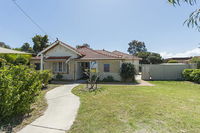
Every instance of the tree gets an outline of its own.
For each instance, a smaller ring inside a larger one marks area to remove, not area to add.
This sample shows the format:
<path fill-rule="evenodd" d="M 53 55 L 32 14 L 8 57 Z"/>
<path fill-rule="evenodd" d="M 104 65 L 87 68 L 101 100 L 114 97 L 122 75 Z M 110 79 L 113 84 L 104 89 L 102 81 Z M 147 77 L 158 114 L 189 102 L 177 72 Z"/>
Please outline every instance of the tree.
<path fill-rule="evenodd" d="M 163 62 L 163 60 L 160 54 L 156 53 L 148 52 L 141 52 L 137 53 L 137 56 L 143 59 L 139 62 L 142 64 L 159 64 Z"/>
<path fill-rule="evenodd" d="M 37 54 L 47 47 L 49 46 L 48 43 L 49 40 L 47 35 L 41 36 L 42 35 L 37 35 L 33 37 L 32 40 L 34 44 L 33 47 L 34 52 Z"/>
<path fill-rule="evenodd" d="M 10 46 L 5 44 L 4 42 L 0 42 L 0 47 L 11 49 L 11 47 Z"/>
<path fill-rule="evenodd" d="M 193 57 L 190 62 L 193 63 L 197 64 L 197 68 L 200 69 L 200 58 L 198 57 Z"/>
<path fill-rule="evenodd" d="M 147 52 L 147 50 L 144 42 L 136 41 L 138 40 L 134 40 L 132 41 L 128 44 L 129 46 L 128 50 L 126 50 L 130 53 L 129 54 L 135 55 L 140 52 Z"/>
<path fill-rule="evenodd" d="M 160 54 L 156 53 L 151 53 L 148 57 L 147 59 L 150 64 L 159 64 L 163 62 L 163 60 Z"/>
<path fill-rule="evenodd" d="M 90 45 L 86 43 L 82 44 L 84 45 L 77 45 L 76 48 L 88 47 L 89 49 Z"/>
<path fill-rule="evenodd" d="M 142 60 L 140 60 L 140 64 L 149 64 L 149 61 L 147 59 L 150 54 L 150 52 L 140 52 L 136 54 L 139 58 L 142 58 Z"/>
<path fill-rule="evenodd" d="M 193 27 L 191 28 L 196 27 L 200 32 L 200 9 L 196 9 L 196 10 L 192 12 L 189 16 L 189 17 L 184 23 L 184 24 L 186 23 L 188 27 Z M 197 0 L 168 0 L 168 2 L 169 2 L 174 5 L 174 6 L 179 5 L 182 3 L 186 3 L 192 6 L 193 5 L 195 5 Z"/>
<path fill-rule="evenodd" d="M 128 80 L 128 82 L 131 81 L 135 81 L 135 77 L 136 73 L 134 65 L 130 63 L 123 63 L 121 67 L 120 74 L 121 77 L 123 81 L 127 82 Z"/>
<path fill-rule="evenodd" d="M 21 51 L 32 53 L 34 52 L 32 48 L 29 43 L 24 43 L 21 47 Z"/>

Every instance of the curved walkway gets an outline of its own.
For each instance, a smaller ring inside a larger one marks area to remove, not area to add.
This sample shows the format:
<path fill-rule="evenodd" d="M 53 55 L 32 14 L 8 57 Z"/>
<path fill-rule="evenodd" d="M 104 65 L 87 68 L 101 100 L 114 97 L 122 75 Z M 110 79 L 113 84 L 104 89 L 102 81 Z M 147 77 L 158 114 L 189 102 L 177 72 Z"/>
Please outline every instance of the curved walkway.
<path fill-rule="evenodd" d="M 64 85 L 56 88 L 48 92 L 47 91 L 46 97 L 48 105 L 48 107 L 43 116 L 40 117 L 30 124 L 28 125 L 20 131 L 17 133 L 64 133 L 68 130 L 69 130 L 75 119 L 80 103 L 79 97 L 78 97 L 71 93 L 71 91 L 74 87 L 78 85 L 79 84 L 73 84 L 69 85 Z"/>

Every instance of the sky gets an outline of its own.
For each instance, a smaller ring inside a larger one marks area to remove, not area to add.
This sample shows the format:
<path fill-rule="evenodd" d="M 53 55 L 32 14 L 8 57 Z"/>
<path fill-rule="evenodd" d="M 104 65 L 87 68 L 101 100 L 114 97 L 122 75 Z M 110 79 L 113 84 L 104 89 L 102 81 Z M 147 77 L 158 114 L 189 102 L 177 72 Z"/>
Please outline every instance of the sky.
<path fill-rule="evenodd" d="M 188 18 L 189 14 L 196 9 L 199 5 L 191 6 L 185 4 L 175 7 L 171 5 L 165 0 L 17 0 L 17 2 L 45 31 L 51 37 L 50 42 L 54 42 L 56 38 L 72 46 L 80 45 L 87 42 L 93 49 L 119 50 L 125 52 L 127 52 L 129 42 L 133 40 L 137 40 L 145 42 L 148 51 L 160 53 L 164 58 L 171 57 L 182 57 L 200 55 L 200 49 L 198 48 L 200 43 L 200 32 L 183 25 L 184 21 Z M 26 42 L 33 44 L 31 38 L 37 34 L 44 35 L 28 18 L 24 16 L 11 0 L 0 0 L 0 41 L 4 42 L 14 48 L 19 47 Z"/>

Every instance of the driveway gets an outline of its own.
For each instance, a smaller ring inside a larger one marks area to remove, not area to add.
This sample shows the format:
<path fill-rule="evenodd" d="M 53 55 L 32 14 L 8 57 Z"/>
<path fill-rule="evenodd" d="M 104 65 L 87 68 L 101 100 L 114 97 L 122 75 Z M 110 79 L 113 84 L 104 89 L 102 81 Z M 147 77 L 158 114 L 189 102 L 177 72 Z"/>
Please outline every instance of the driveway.
<path fill-rule="evenodd" d="M 69 130 L 74 121 L 77 114 L 78 109 L 80 104 L 79 97 L 78 97 L 71 93 L 71 91 L 75 86 L 76 88 L 77 84 L 73 84 L 69 85 L 64 85 L 56 88 L 50 91 L 46 94 L 47 104 L 48 102 L 48 107 L 43 116 L 40 117 L 30 124 L 28 125 L 20 131 L 17 133 L 64 133 L 68 130 Z"/>

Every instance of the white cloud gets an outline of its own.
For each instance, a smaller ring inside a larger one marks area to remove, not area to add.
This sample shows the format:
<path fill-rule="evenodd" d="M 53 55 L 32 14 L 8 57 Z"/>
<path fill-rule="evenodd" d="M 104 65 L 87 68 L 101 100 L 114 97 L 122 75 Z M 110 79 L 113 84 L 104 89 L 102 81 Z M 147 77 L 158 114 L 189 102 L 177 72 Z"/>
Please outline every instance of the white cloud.
<path fill-rule="evenodd" d="M 160 55 L 164 58 L 179 57 L 187 57 L 196 56 L 200 56 L 200 48 L 196 48 L 191 50 L 190 50 L 180 53 L 174 53 L 164 52 L 160 52 Z"/>

